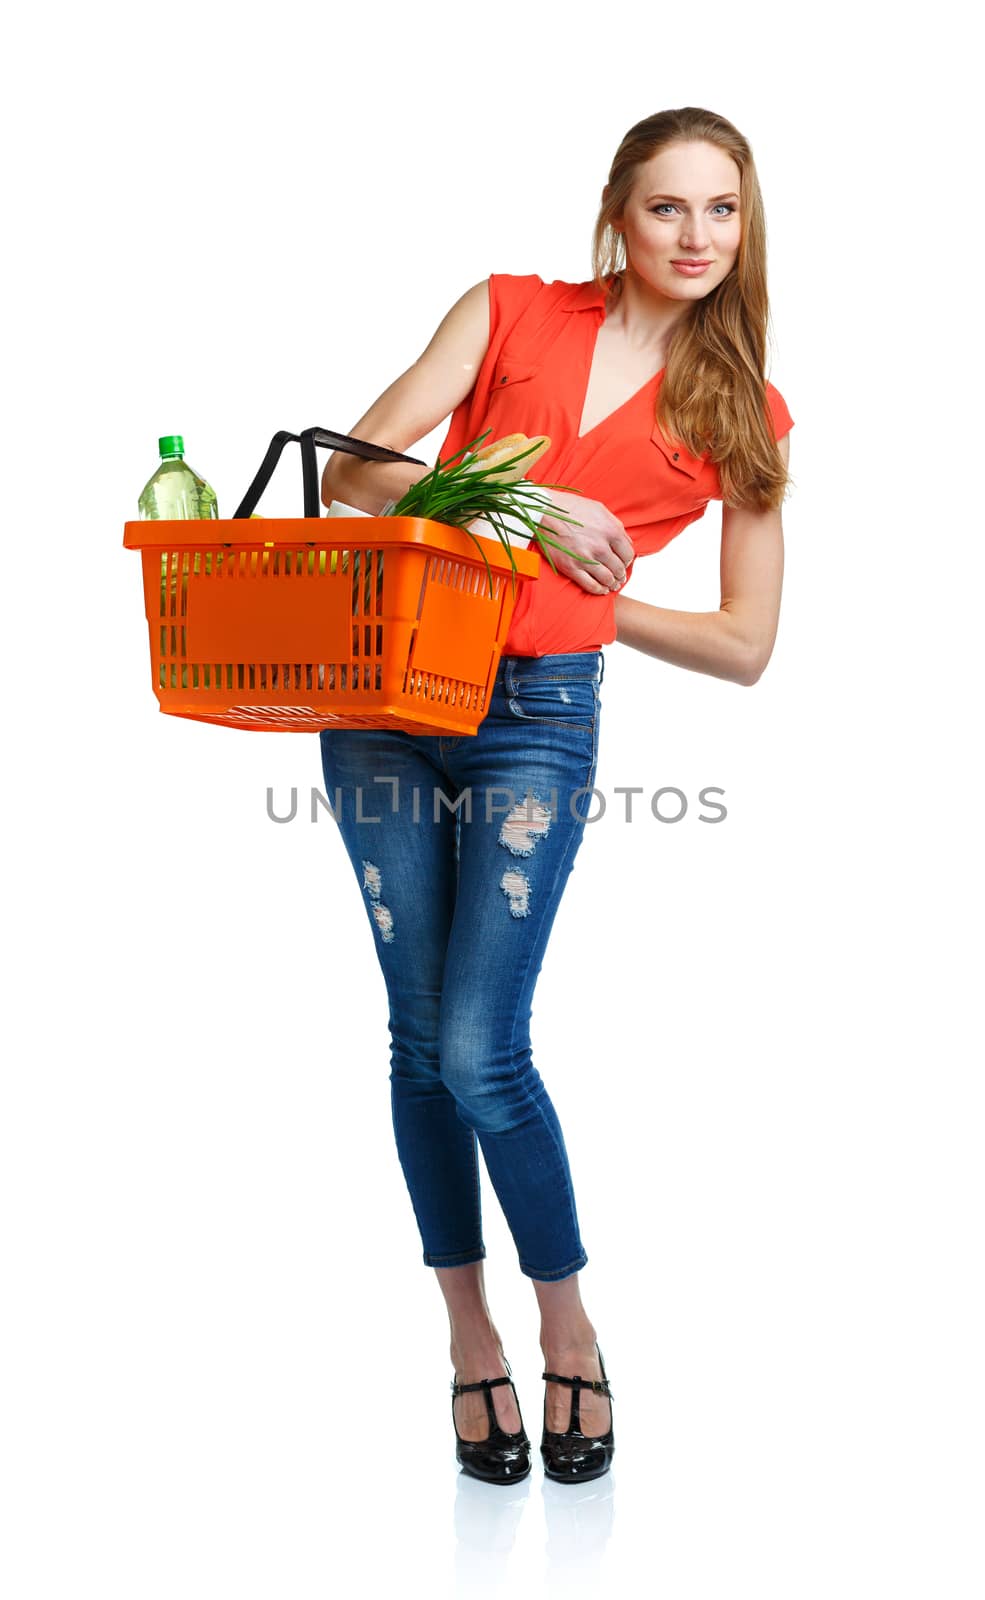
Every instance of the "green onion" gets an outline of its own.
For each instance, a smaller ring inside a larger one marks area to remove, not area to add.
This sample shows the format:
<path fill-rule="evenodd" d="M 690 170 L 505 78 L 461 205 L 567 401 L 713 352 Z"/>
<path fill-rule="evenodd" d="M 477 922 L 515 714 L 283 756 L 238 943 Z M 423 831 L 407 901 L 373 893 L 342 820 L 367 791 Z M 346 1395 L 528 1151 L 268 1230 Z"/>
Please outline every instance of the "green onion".
<path fill-rule="evenodd" d="M 503 517 L 506 513 L 520 521 L 544 547 L 544 554 L 556 575 L 557 570 L 548 547 L 558 548 L 585 564 L 599 564 L 591 558 L 576 556 L 568 547 L 545 533 L 532 517 L 539 511 L 575 526 L 584 525 L 558 507 L 540 491 L 546 488 L 581 492 L 564 484 L 534 485 L 523 479 L 503 482 L 502 475 L 538 448 L 537 442 L 489 468 L 477 467 L 464 454 L 477 451 L 492 429 L 488 429 L 445 461 L 438 458 L 433 469 L 412 485 L 389 513 L 394 516 L 417 516 L 465 530 L 477 545 L 486 567 L 491 595 L 493 591 L 492 572 L 483 549 L 467 524 L 480 518 L 489 522 L 509 554 L 515 594 L 517 569 Z"/>

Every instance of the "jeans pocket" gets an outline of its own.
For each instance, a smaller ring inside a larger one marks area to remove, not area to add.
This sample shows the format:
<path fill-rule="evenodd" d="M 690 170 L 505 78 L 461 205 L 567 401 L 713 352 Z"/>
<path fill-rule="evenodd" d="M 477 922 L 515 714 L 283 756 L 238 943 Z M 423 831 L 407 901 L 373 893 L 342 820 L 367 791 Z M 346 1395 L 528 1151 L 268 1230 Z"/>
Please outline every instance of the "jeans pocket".
<path fill-rule="evenodd" d="M 597 679 L 589 676 L 579 677 L 518 674 L 514 680 L 510 707 L 515 716 L 522 720 L 593 731 L 598 713 L 599 696 Z"/>

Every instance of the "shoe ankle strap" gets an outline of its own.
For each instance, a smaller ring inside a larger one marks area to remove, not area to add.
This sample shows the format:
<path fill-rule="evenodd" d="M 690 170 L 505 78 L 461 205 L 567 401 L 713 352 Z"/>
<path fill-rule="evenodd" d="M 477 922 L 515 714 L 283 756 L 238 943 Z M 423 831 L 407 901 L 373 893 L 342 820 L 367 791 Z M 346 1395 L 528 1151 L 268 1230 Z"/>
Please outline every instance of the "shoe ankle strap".
<path fill-rule="evenodd" d="M 462 1393 L 509 1383 L 513 1380 L 508 1376 L 503 1376 L 490 1379 L 485 1378 L 469 1383 L 458 1383 L 452 1379 L 451 1386 L 452 1394 L 456 1396 Z"/>
<path fill-rule="evenodd" d="M 592 1380 L 585 1379 L 579 1375 L 572 1377 L 562 1375 L 547 1371 L 542 1372 L 542 1378 L 579 1389 L 585 1388 L 607 1396 L 613 1398 L 608 1379 Z"/>

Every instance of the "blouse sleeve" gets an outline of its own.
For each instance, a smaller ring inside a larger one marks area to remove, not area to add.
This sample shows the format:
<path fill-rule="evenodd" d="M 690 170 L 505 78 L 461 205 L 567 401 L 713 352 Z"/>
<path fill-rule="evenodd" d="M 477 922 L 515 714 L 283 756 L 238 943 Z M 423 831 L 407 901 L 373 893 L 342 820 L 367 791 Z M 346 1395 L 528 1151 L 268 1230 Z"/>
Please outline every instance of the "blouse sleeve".
<path fill-rule="evenodd" d="M 544 281 L 537 275 L 519 276 L 499 273 L 489 275 L 489 345 L 472 389 L 463 399 L 453 412 L 447 432 L 438 452 L 439 460 L 446 463 L 459 455 L 482 432 L 495 368 L 505 342 L 527 308 L 544 286 Z"/>
<path fill-rule="evenodd" d="M 769 407 L 774 429 L 774 435 L 777 442 L 787 433 L 794 424 L 794 420 L 791 415 L 783 396 L 771 383 L 767 382 L 766 389 Z"/>
<path fill-rule="evenodd" d="M 493 273 L 489 276 L 490 326 L 490 346 L 499 346 L 543 287 L 545 281 L 536 274 L 518 275 Z"/>

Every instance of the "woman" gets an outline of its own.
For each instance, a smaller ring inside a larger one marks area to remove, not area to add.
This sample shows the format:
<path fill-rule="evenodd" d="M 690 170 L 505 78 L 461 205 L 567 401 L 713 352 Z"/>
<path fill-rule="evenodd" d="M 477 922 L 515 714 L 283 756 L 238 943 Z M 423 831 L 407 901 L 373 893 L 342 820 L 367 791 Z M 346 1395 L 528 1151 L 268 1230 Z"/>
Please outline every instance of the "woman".
<path fill-rule="evenodd" d="M 549 1476 L 578 1483 L 607 1471 L 613 1454 L 611 1393 L 577 1276 L 586 1261 L 562 1130 L 530 1051 L 530 1006 L 552 924 L 583 833 L 597 757 L 603 645 L 617 640 L 666 662 L 745 685 L 755 684 L 770 657 L 777 628 L 783 563 L 781 512 L 792 420 L 778 391 L 764 381 L 767 319 L 764 216 L 750 147 L 727 120 L 696 107 L 650 116 L 627 132 L 613 161 L 593 237 L 593 280 L 580 284 L 496 274 L 469 290 L 449 311 L 425 351 L 352 428 L 355 435 L 404 452 L 452 412 L 442 460 L 488 429 L 494 439 L 515 431 L 551 437 L 535 480 L 571 484 L 579 494 L 551 490 L 551 498 L 581 526 L 545 516 L 543 528 L 568 547 L 521 589 L 490 705 L 475 737 L 449 738 L 376 730 L 326 729 L 320 735 L 324 777 L 359 881 L 388 990 L 392 1046 L 391 1099 L 397 1147 L 423 1243 L 450 1315 L 456 1455 L 465 1470 L 493 1482 L 514 1482 L 530 1470 L 530 1446 L 484 1288 L 477 1142 L 539 1304 L 546 1385 L 541 1454 Z M 636 556 L 661 549 L 716 498 L 724 500 L 720 609 L 692 615 L 637 602 L 620 595 Z M 322 497 L 377 515 L 427 469 L 333 456 L 326 465 Z"/>

